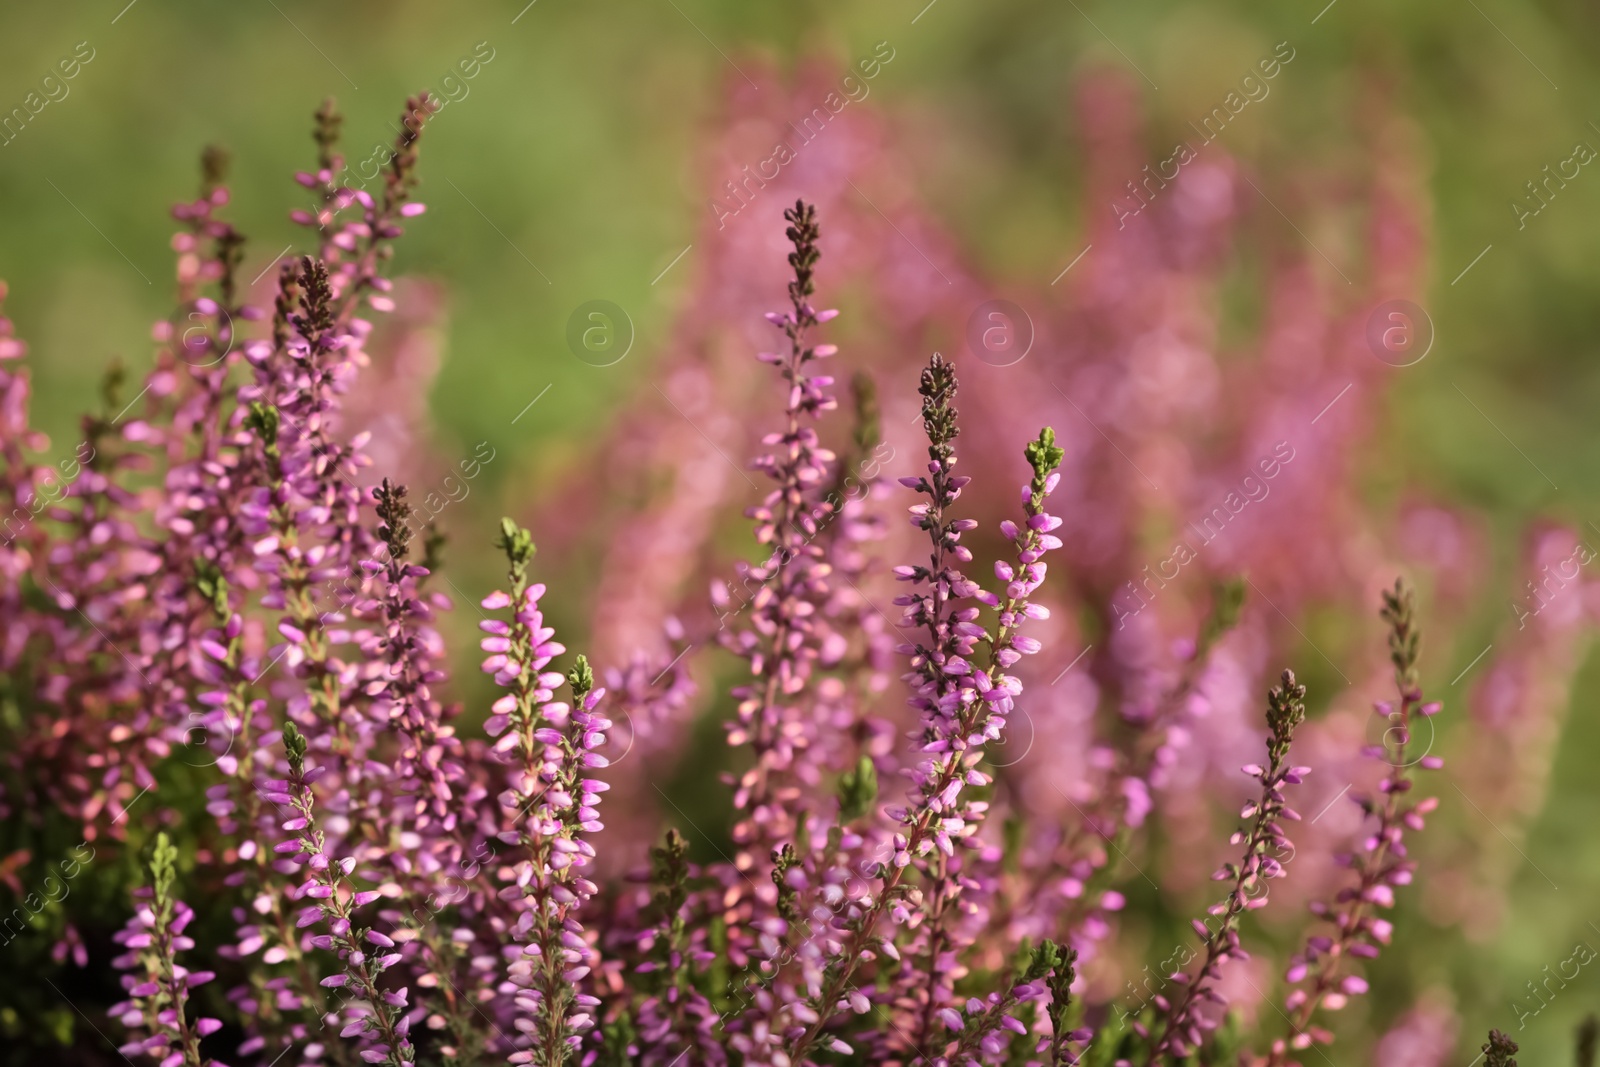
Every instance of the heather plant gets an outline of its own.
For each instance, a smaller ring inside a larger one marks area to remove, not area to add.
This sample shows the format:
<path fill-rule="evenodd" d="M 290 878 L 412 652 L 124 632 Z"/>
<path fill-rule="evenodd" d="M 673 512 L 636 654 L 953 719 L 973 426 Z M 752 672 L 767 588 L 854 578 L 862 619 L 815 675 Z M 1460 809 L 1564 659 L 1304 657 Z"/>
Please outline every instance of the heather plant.
<path fill-rule="evenodd" d="M 1487 1067 L 1516 1067 L 1517 1061 L 1512 1057 L 1520 1049 L 1517 1043 L 1498 1030 L 1490 1030 L 1488 1041 L 1481 1048 Z"/>
<path fill-rule="evenodd" d="M 387 266 L 415 202 L 422 133 L 435 105 L 425 94 L 408 102 L 379 189 L 347 186 L 333 105 L 317 112 L 317 167 L 296 177 L 319 206 L 293 213 L 307 240 L 258 305 L 238 280 L 244 238 L 220 216 L 228 201 L 220 157 L 208 155 L 200 199 L 177 207 L 178 303 L 143 389 L 122 412 L 114 381 L 70 479 L 28 457 L 45 444 L 28 426 L 21 344 L 0 319 L 0 504 L 24 519 L 0 547 L 8 819 L 58 819 L 142 873 L 117 940 L 125 998 L 109 1012 L 125 1056 L 171 1067 L 213 1064 L 1050 1064 L 1288 1064 L 1335 1036 L 1327 1017 L 1369 989 L 1360 965 L 1392 940 L 1387 911 L 1417 872 L 1408 845 L 1437 801 L 1417 798 L 1413 771 L 1442 765 L 1411 737 L 1441 706 L 1422 697 L 1416 593 L 1398 580 L 1381 603 L 1396 696 L 1379 704 L 1381 770 L 1336 890 L 1282 970 L 1284 1006 L 1245 1026 L 1226 992 L 1262 910 L 1299 871 L 1285 826 L 1297 820 L 1309 689 L 1288 669 L 1260 700 L 1248 665 L 1265 616 L 1245 613 L 1249 580 L 1220 580 L 1179 641 L 1164 641 L 1152 615 L 1112 642 L 1115 717 L 1077 781 L 1014 770 L 1004 751 L 1020 720 L 1048 729 L 1052 684 L 1027 662 L 1071 633 L 1061 616 L 1086 597 L 1115 622 L 1113 565 L 1095 571 L 1087 452 L 1049 425 L 962 416 L 957 361 L 935 352 L 913 375 L 852 373 L 853 423 L 845 424 L 828 366 L 852 362 L 829 339 L 824 214 L 804 199 L 786 210 L 787 305 L 765 317 L 780 340 L 748 362 L 766 365 L 769 417 L 750 465 L 769 485 L 745 510 L 755 555 L 718 577 L 698 631 L 663 612 L 654 646 L 571 657 L 549 621 L 534 531 L 507 517 L 497 533 L 506 583 L 479 601 L 481 666 L 499 694 L 483 709 L 451 702 L 436 535 L 414 562 L 414 513 L 399 471 L 375 471 L 346 403 L 369 370 L 375 316 L 397 310 Z M 1192 925 L 1200 946 L 1165 974 L 1149 1003 L 1129 1012 L 1109 974 L 1129 863 L 1196 716 L 1196 705 L 1225 702 L 1222 673 L 1248 674 L 1236 704 L 1257 757 L 1217 899 Z M 726 835 L 704 833 L 665 795 L 627 789 L 615 727 L 625 711 L 643 746 L 685 731 L 694 707 L 726 715 Z M 880 460 L 882 408 L 914 411 L 918 461 Z M 645 853 L 601 822 L 602 801 L 651 837 Z M 1488 1062 L 1509 1064 L 1516 1045 L 1492 1032 Z M 898 618 L 877 608 L 874 592 L 893 579 Z M 83 954 L 72 926 L 56 949 Z M 1050 787 L 1075 811 L 1040 804 Z"/>

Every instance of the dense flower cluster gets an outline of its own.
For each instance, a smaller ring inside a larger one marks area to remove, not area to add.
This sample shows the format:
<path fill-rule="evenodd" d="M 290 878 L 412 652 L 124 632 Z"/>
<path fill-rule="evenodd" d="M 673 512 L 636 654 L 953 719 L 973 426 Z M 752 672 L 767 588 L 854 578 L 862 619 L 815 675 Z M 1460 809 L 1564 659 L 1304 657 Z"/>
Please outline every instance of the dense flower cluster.
<path fill-rule="evenodd" d="M 0 663 L 20 712 L 7 737 L 5 815 L 47 805 L 67 814 L 87 840 L 140 843 L 145 822 L 166 826 L 155 845 L 122 945 L 124 1054 L 172 1067 L 215 1064 L 775 1064 L 1284 1064 L 1334 1035 L 1318 1020 L 1368 988 L 1351 964 L 1391 940 L 1387 910 L 1416 872 L 1407 844 L 1437 802 L 1415 799 L 1413 771 L 1442 765 L 1411 738 L 1441 707 L 1422 698 L 1415 596 L 1403 582 L 1383 597 L 1397 699 L 1380 703 L 1382 772 L 1341 865 L 1348 872 L 1285 973 L 1287 1032 L 1238 1033 L 1226 974 L 1248 957 L 1249 919 L 1290 874 L 1289 791 L 1306 783 L 1307 689 L 1287 670 L 1265 699 L 1266 760 L 1243 768 L 1253 784 L 1217 879 L 1227 893 L 1193 924 L 1199 949 L 1159 969 L 1149 1004 L 1122 1004 L 1111 953 L 1129 854 L 1167 794 L 1178 826 L 1207 766 L 1260 744 L 1255 682 L 1269 653 L 1267 613 L 1246 611 L 1246 581 L 1219 581 L 1208 611 L 1129 609 L 1127 543 L 1158 502 L 1101 482 L 1107 457 L 1095 437 L 1040 425 L 1038 397 L 959 382 L 955 361 L 936 353 L 917 370 L 915 397 L 888 373 L 853 375 L 854 423 L 840 426 L 834 378 L 817 369 L 841 352 L 818 335 L 839 313 L 815 305 L 824 234 L 815 203 L 786 209 L 788 307 L 766 317 L 783 342 L 755 360 L 779 409 L 750 466 L 769 486 L 746 511 L 758 558 L 720 566 L 708 605 L 627 622 L 665 641 L 622 648 L 598 625 L 598 670 L 555 638 L 529 528 L 503 520 L 506 585 L 480 600 L 482 667 L 500 693 L 485 709 L 449 703 L 436 530 L 414 557 L 415 516 L 397 469 L 371 484 L 368 435 L 349 423 L 350 399 L 375 356 L 375 314 L 397 310 L 386 266 L 414 203 L 420 137 L 434 103 L 409 100 L 380 189 L 346 186 L 336 110 L 317 112 L 318 167 L 297 177 L 316 205 L 294 215 L 309 240 L 258 305 L 237 279 L 244 238 L 219 216 L 228 203 L 220 158 L 208 155 L 201 197 L 176 209 L 179 313 L 156 329 L 157 365 L 125 408 L 115 377 L 69 468 L 34 465 L 22 346 L 0 318 L 0 502 L 21 518 L 0 546 Z M 723 775 L 726 804 L 708 833 L 660 785 L 615 764 L 667 751 L 700 714 L 724 716 L 727 745 L 691 758 Z M 895 464 L 880 405 L 921 435 L 925 465 Z M 716 671 L 736 671 L 722 704 L 697 698 Z M 1076 647 L 1104 649 L 1064 690 Z M 1172 408 L 1149 431 L 1170 441 L 1185 416 Z M 1023 725 L 1045 759 L 1013 759 Z M 1508 1062 L 1516 1046 L 1493 1034 L 1489 1062 Z M 1262 574 L 1285 600 L 1312 590 Z M 1138 223 L 1125 247 L 1168 239 Z M 198 779 L 204 816 L 177 799 Z M 693 528 L 695 503 L 659 515 Z M 892 578 L 897 620 L 876 606 Z M 1089 728 L 1103 689 L 1110 727 Z M 1046 671 L 1029 662 L 1045 649 L 1064 654 Z M 907 507 L 898 535 L 883 518 Z M 618 594 L 609 568 L 598 598 Z"/>

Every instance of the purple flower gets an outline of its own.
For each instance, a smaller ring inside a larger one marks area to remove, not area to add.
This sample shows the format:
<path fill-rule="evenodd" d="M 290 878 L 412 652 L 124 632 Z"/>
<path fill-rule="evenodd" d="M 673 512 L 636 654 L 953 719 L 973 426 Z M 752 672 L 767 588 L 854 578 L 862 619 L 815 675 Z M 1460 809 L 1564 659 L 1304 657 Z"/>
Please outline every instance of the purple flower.
<path fill-rule="evenodd" d="M 1389 627 L 1389 645 L 1399 703 L 1379 705 L 1378 713 L 1390 722 L 1384 744 L 1374 756 L 1388 764 L 1376 798 L 1356 797 L 1356 801 L 1375 823 L 1357 851 L 1345 859 L 1354 876 L 1353 884 L 1338 895 L 1334 904 L 1314 904 L 1313 911 L 1333 926 L 1331 933 L 1308 938 L 1304 949 L 1291 960 L 1287 976 L 1296 987 L 1285 1000 L 1292 1033 L 1272 1044 L 1266 1063 L 1271 1067 L 1287 1063 L 1289 1053 L 1332 1041 L 1332 1033 L 1311 1023 L 1319 1009 L 1338 1010 L 1349 996 L 1367 992 L 1366 981 L 1344 972 L 1344 961 L 1351 956 L 1372 958 L 1390 938 L 1391 924 L 1377 916 L 1374 909 L 1394 907 L 1394 889 L 1410 882 L 1414 865 L 1406 857 L 1404 831 L 1423 829 L 1423 816 L 1437 806 L 1437 798 L 1411 800 L 1413 783 L 1409 771 L 1419 760 L 1411 755 L 1411 721 L 1425 706 L 1418 679 L 1420 635 L 1415 618 L 1415 595 L 1411 587 L 1398 579 L 1392 591 L 1384 591 L 1382 617 Z"/>

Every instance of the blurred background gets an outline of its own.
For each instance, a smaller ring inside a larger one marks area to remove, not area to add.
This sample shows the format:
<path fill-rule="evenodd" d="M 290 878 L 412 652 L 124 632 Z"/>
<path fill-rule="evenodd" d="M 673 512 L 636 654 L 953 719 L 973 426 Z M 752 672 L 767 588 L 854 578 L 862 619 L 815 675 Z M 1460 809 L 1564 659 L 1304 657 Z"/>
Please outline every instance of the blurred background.
<path fill-rule="evenodd" d="M 481 596 L 496 578 L 490 537 L 500 515 L 561 511 L 551 496 L 578 481 L 603 489 L 615 471 L 597 449 L 631 405 L 649 401 L 715 275 L 704 265 L 724 231 L 780 237 L 780 196 L 740 206 L 724 185 L 770 155 L 770 137 L 740 156 L 738 123 L 829 90 L 866 58 L 881 64 L 844 114 L 870 128 L 900 179 L 892 190 L 854 188 L 864 216 L 914 201 L 939 235 L 889 225 L 880 254 L 914 266 L 955 261 L 1040 317 L 1095 261 L 1075 259 L 1116 217 L 1109 197 L 1089 197 L 1082 86 L 1098 78 L 1134 102 L 1135 181 L 1242 84 L 1264 57 L 1294 55 L 1226 124 L 1217 144 L 1258 187 L 1249 225 L 1309 258 L 1336 313 L 1362 324 L 1379 298 L 1411 300 L 1432 324 L 1432 346 L 1414 366 L 1380 366 L 1359 487 L 1376 510 L 1416 492 L 1468 519 L 1470 587 L 1425 659 L 1427 686 L 1449 702 L 1526 603 L 1531 531 L 1556 526 L 1600 546 L 1600 435 L 1596 434 L 1600 192 L 1596 41 L 1600 9 L 1566 0 L 1170 2 L 908 0 L 750 4 L 719 0 L 367 2 L 113 0 L 0 9 L 0 164 L 0 275 L 10 286 L 6 309 L 30 344 L 38 423 L 63 450 L 113 358 L 137 381 L 150 361 L 150 324 L 172 313 L 171 202 L 195 195 L 201 149 L 216 143 L 231 152 L 232 221 L 250 238 L 243 277 L 257 277 L 300 238 L 287 213 L 303 199 L 291 173 L 312 163 L 311 114 L 326 96 L 338 98 L 352 167 L 390 139 L 404 97 L 425 87 L 449 101 L 426 131 L 420 198 L 430 206 L 401 243 L 396 265 L 434 312 L 419 331 L 425 388 L 383 397 L 396 416 L 428 415 L 426 450 L 442 467 L 494 455 L 438 520 L 453 540 L 446 554 L 462 595 Z M 1464 1020 L 1453 1040 L 1464 1065 L 1491 1024 L 1514 1033 L 1530 1063 L 1565 1063 L 1575 1022 L 1600 1004 L 1600 973 L 1589 967 L 1536 1002 L 1532 990 L 1582 943 L 1600 948 L 1596 667 L 1581 636 L 1563 651 L 1541 762 L 1488 767 L 1534 799 L 1514 824 L 1478 812 L 1447 784 L 1438 787 L 1457 838 L 1497 839 L 1509 907 L 1469 929 L 1413 893 L 1379 998 L 1361 1006 L 1375 1035 L 1419 996 Z M 1391 166 L 1414 181 L 1408 216 L 1421 236 L 1420 267 L 1404 291 L 1380 292 L 1384 254 L 1345 209 L 1350 187 Z M 1255 335 L 1276 260 L 1242 245 L 1222 253 L 1218 347 Z M 595 300 L 623 310 L 633 344 L 616 360 L 577 359 L 568 339 L 575 311 Z M 875 355 L 871 304 L 842 294 L 864 360 L 915 366 L 927 351 Z M 581 583 L 601 581 L 599 558 L 574 548 L 572 601 L 552 605 L 558 622 L 582 632 Z M 1338 621 L 1310 619 L 1305 642 L 1346 648 Z M 483 692 L 466 654 L 458 665 L 463 700 Z M 1329 1050 L 1334 1063 L 1365 1063 L 1358 1039 Z M 46 1015 L 65 1032 L 77 1023 L 58 1003 Z M 1164 903 L 1144 900 L 1159 928 Z"/>

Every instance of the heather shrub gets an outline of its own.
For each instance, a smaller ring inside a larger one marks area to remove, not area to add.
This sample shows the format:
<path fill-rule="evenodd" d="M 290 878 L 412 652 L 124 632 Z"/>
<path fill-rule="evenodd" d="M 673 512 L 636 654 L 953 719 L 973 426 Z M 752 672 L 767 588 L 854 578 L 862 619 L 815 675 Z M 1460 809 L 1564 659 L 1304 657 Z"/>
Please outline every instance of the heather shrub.
<path fill-rule="evenodd" d="M 221 158 L 208 155 L 199 198 L 176 207 L 177 300 L 150 371 L 132 398 L 114 371 L 69 460 L 42 462 L 47 443 L 29 427 L 23 345 L 0 319 L 0 504 L 6 872 L 27 915 L 6 921 L 6 940 L 83 976 L 58 994 L 134 1063 L 797 1064 L 807 1063 L 1286 1064 L 1317 1061 L 1395 930 L 1394 910 L 1421 873 L 1411 848 L 1436 805 L 1432 724 L 1442 705 L 1423 693 L 1419 597 L 1378 550 L 1356 561 L 1333 550 L 1369 521 L 1353 507 L 1348 451 L 1382 370 L 1323 315 L 1305 262 L 1286 267 L 1260 364 L 1222 369 L 1191 343 L 1204 328 L 1191 300 L 1155 300 L 1128 281 L 1146 267 L 1177 294 L 1214 266 L 1230 212 L 1226 161 L 1157 205 L 1040 334 L 1063 340 L 1060 366 L 931 353 L 912 336 L 946 293 L 919 277 L 866 282 L 897 351 L 868 361 L 834 342 L 828 203 L 799 198 L 783 211 L 783 254 L 752 240 L 709 269 L 693 332 L 759 291 L 768 341 L 726 376 L 669 361 L 665 402 L 597 446 L 595 464 L 643 502 L 626 520 L 592 490 L 557 494 L 556 540 L 582 530 L 608 565 L 594 584 L 541 561 L 539 514 L 448 548 L 403 481 L 420 466 L 392 439 L 378 466 L 365 424 L 388 352 L 374 323 L 427 296 L 386 276 L 394 242 L 417 216 L 419 149 L 433 101 L 408 101 L 380 183 L 351 184 L 331 104 L 318 111 L 303 251 L 282 263 L 264 300 L 241 281 L 244 239 L 227 221 Z M 1141 974 L 1117 945 L 1129 895 L 1159 891 L 1144 866 L 1165 841 L 1163 880 L 1200 905 L 1184 941 Z M 1352 578 L 1375 621 L 1360 683 L 1329 660 L 1283 668 L 1276 655 L 1326 659 L 1291 618 Z M 712 378 L 756 454 L 691 493 L 693 421 L 671 399 L 695 372 Z M 725 770 L 708 831 L 643 769 L 673 760 Z M 467 707 L 449 675 L 447 612 L 474 624 L 493 698 Z M 462 606 L 447 556 L 493 546 L 503 583 Z M 1307 720 L 1336 675 L 1357 692 L 1373 728 Z M 724 499 L 744 505 L 747 559 L 703 549 Z M 557 596 L 592 616 L 586 654 L 545 615 Z M 1091 87 L 1083 107 L 1094 136 L 1113 139 L 1120 99 Z M 1410 239 L 1394 201 L 1375 196 L 1375 229 L 1394 246 Z M 1210 795 L 1242 806 L 1214 841 L 1204 814 Z M 1255 418 L 1230 417 L 1217 397 L 1245 389 Z M 1262 929 L 1262 909 L 1297 915 L 1308 901 L 1311 918 Z M 1516 1045 L 1496 1030 L 1487 1062 L 1508 1063 Z M 1338 803 L 1344 821 L 1294 835 Z M 68 897 L 91 866 L 96 898 Z M 1554 637 L 1513 655 L 1556 656 Z"/>

